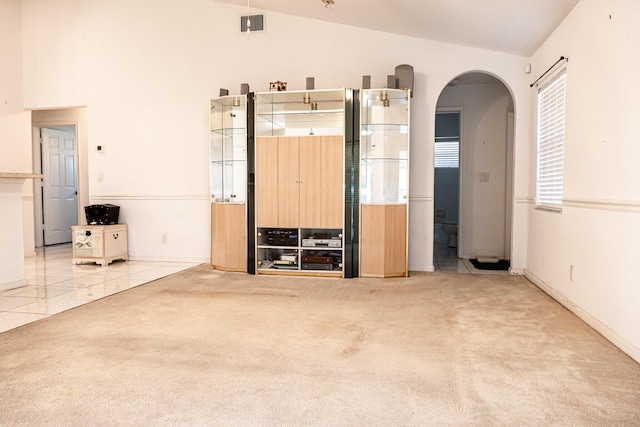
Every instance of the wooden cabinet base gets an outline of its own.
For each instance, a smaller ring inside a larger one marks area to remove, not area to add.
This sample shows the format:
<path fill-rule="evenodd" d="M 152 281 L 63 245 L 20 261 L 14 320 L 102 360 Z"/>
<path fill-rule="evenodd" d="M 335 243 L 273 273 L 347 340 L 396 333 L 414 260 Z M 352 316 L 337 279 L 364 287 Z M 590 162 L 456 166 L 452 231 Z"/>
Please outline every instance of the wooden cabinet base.
<path fill-rule="evenodd" d="M 403 204 L 391 205 L 381 205 L 366 204 L 361 206 L 360 273 L 360 277 L 403 277 L 408 276 L 407 254 L 407 205 Z"/>
<path fill-rule="evenodd" d="M 247 244 L 246 235 L 247 231 L 246 210 L 246 205 L 242 204 L 234 204 L 212 203 L 211 210 L 211 264 L 214 269 L 225 271 L 247 272 Z"/>

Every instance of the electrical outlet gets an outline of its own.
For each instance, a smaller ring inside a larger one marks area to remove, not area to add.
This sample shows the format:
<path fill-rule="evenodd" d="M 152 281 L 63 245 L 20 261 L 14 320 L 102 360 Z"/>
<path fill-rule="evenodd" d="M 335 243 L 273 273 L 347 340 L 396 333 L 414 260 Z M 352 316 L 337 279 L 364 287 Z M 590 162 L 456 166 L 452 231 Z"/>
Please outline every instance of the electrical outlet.
<path fill-rule="evenodd" d="M 161 243 L 163 244 L 167 244 L 168 240 L 168 235 L 165 233 L 164 232 L 161 236 Z"/>
<path fill-rule="evenodd" d="M 479 182 L 489 182 L 489 173 L 487 172 L 481 172 L 479 178 Z"/>

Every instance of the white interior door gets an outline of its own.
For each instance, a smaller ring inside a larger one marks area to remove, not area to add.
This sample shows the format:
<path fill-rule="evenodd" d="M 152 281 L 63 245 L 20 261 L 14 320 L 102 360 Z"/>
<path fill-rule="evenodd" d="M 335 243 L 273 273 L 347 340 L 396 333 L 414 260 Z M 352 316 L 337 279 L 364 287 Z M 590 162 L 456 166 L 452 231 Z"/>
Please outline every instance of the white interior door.
<path fill-rule="evenodd" d="M 42 167 L 44 176 L 43 197 L 44 245 L 50 245 L 71 242 L 72 238 L 71 227 L 78 224 L 77 177 L 76 140 L 75 132 L 71 132 L 46 128 L 42 128 Z"/>

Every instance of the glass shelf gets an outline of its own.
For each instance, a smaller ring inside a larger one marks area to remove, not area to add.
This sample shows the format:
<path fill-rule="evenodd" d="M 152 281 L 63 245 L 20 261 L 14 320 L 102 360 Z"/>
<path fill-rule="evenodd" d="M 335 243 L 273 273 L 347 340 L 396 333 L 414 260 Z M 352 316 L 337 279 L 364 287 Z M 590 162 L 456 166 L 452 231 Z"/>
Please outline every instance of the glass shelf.
<path fill-rule="evenodd" d="M 229 161 L 246 161 L 246 137 L 244 136 L 241 138 L 235 138 L 221 139 L 211 138 L 210 143 L 210 161 L 213 163 L 219 163 Z"/>
<path fill-rule="evenodd" d="M 409 142 L 410 138 L 409 119 L 409 91 L 394 89 L 367 89 L 362 91 L 361 99 L 360 178 L 360 195 L 362 204 L 406 204 L 408 200 L 408 192 Z"/>
<path fill-rule="evenodd" d="M 408 159 L 408 155 L 409 151 L 407 134 L 385 133 L 374 132 L 371 135 L 361 136 L 361 159 L 382 159 L 386 158 L 393 159 Z"/>
<path fill-rule="evenodd" d="M 384 125 L 388 124 L 405 125 L 409 125 L 409 116 L 408 112 L 409 106 L 409 90 L 387 89 L 368 89 L 362 91 L 361 102 L 361 123 L 363 126 L 370 125 Z"/>
<path fill-rule="evenodd" d="M 245 137 L 246 133 L 246 128 L 218 128 L 216 129 L 211 129 L 211 133 L 216 135 L 220 135 L 221 137 L 226 138 Z"/>
<path fill-rule="evenodd" d="M 344 109 L 345 89 L 322 90 L 260 93 L 256 95 L 256 136 L 292 136 L 315 135 L 342 135 L 344 131 Z"/>
<path fill-rule="evenodd" d="M 388 123 L 390 124 L 362 124 L 362 135 L 366 136 L 374 133 L 383 132 L 387 133 L 408 134 L 408 124 Z"/>
<path fill-rule="evenodd" d="M 408 191 L 408 159 L 385 159 L 363 159 L 361 163 L 361 191 L 360 195 L 362 204 L 373 203 L 391 204 L 400 203 L 407 203 Z"/>
<path fill-rule="evenodd" d="M 245 94 L 240 96 L 227 96 L 216 99 L 210 100 L 210 179 L 212 203 L 242 203 L 246 202 L 247 174 L 247 99 Z"/>

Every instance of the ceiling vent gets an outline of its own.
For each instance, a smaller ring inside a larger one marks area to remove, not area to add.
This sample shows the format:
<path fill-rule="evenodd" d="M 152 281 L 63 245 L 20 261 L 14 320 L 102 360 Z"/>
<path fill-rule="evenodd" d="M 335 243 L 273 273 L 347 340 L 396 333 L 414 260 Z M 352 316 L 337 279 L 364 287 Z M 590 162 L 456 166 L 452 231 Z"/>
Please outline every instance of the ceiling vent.
<path fill-rule="evenodd" d="M 245 15 L 241 16 L 240 27 L 241 33 L 245 33 L 264 32 L 264 14 L 256 14 L 254 15 Z M 250 25 L 248 25 L 248 21 L 250 21 Z"/>

